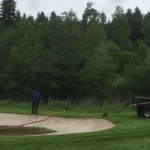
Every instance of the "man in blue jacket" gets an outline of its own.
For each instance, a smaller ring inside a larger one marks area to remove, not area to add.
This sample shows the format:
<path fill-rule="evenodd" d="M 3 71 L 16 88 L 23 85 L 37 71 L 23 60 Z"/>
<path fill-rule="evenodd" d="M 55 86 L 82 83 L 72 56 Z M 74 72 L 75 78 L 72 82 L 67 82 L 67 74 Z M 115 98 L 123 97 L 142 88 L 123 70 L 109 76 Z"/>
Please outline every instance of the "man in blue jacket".
<path fill-rule="evenodd" d="M 35 114 L 33 113 L 38 114 L 37 112 L 38 108 L 38 105 L 40 101 L 41 97 L 41 96 L 38 90 L 35 90 L 32 95 L 32 112 L 30 113 Z"/>

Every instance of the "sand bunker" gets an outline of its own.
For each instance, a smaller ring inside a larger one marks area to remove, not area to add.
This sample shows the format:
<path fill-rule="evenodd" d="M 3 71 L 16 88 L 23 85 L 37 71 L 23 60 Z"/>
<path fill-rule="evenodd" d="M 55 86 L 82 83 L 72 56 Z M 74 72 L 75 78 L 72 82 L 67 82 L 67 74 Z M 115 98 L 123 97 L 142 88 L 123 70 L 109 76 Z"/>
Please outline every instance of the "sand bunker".
<path fill-rule="evenodd" d="M 82 118 L 78 119 L 70 118 L 56 117 L 52 117 L 50 118 L 44 122 L 42 122 L 34 124 L 27 125 L 24 127 L 40 127 L 49 129 L 57 131 L 57 132 L 52 133 L 49 135 L 64 134 L 81 133 L 90 132 L 94 132 L 109 129 L 115 126 L 110 122 L 104 119 L 100 119 Z M 33 121 L 37 121 L 46 118 L 46 116 L 27 115 L 9 114 L 4 113 L 0 113 L 0 126 L 14 126 L 19 125 Z"/>

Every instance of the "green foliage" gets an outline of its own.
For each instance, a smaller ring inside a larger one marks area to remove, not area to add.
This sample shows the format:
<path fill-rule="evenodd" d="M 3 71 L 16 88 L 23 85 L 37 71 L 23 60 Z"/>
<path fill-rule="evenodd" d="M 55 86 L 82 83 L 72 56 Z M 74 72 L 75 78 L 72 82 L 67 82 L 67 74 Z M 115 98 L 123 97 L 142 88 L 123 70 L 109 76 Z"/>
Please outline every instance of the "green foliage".
<path fill-rule="evenodd" d="M 32 15 L 27 16 L 25 12 L 21 15 L 20 10 L 16 10 L 16 3 L 12 0 L 3 0 L 1 4 L 0 29 L 0 85 L 1 83 L 0 92 L 1 98 L 8 98 L 26 101 L 30 101 L 32 92 L 38 86 L 42 96 L 42 103 L 47 104 L 49 97 L 56 99 L 63 99 L 63 102 L 70 98 L 71 104 L 75 104 L 81 101 L 81 99 L 92 97 L 94 97 L 101 100 L 98 102 L 89 102 L 82 107 L 89 107 L 93 103 L 103 103 L 105 99 L 111 100 L 122 99 L 121 97 L 125 97 L 126 101 L 131 98 L 134 94 L 141 95 L 147 95 L 149 90 L 149 64 L 150 42 L 149 31 L 150 17 L 149 13 L 144 15 L 137 6 L 133 12 L 130 8 L 125 13 L 122 7 L 117 6 L 115 11 L 112 15 L 112 20 L 108 21 L 105 12 L 100 12 L 93 8 L 93 2 L 88 2 L 85 9 L 81 20 L 79 20 L 76 14 L 72 9 L 68 11 L 64 11 L 61 15 L 57 15 L 55 12 L 51 12 L 49 17 L 42 11 L 37 13 L 37 17 L 35 19 Z M 66 109 L 71 109 L 68 105 Z"/>
<path fill-rule="evenodd" d="M 89 97 L 93 96 L 97 93 L 99 93 L 98 96 L 102 95 L 102 94 L 106 93 L 107 88 L 110 86 L 112 81 L 113 81 L 114 77 L 115 68 L 113 64 L 111 59 L 107 53 L 107 49 L 106 49 L 105 45 L 101 45 L 100 47 L 92 51 L 93 54 L 87 63 L 85 67 L 81 72 L 81 84 L 80 91 L 82 88 L 82 94 L 88 95 Z"/>
<path fill-rule="evenodd" d="M 100 13 L 96 10 L 93 8 L 92 9 L 93 3 L 92 2 L 88 2 L 87 5 L 87 7 L 85 8 L 82 20 L 83 28 L 84 32 L 88 31 L 89 27 L 90 27 L 96 19 L 97 22 L 100 18 Z"/>

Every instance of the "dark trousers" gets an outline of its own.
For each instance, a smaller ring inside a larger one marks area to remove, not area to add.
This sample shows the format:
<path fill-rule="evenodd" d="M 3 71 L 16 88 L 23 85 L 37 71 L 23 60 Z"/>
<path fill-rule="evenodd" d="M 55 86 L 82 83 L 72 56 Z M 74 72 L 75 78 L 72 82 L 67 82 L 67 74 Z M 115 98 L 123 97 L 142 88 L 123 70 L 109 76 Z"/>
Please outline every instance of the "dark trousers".
<path fill-rule="evenodd" d="M 32 102 L 32 112 L 30 113 L 35 114 L 33 113 L 37 114 L 38 106 L 38 102 Z"/>

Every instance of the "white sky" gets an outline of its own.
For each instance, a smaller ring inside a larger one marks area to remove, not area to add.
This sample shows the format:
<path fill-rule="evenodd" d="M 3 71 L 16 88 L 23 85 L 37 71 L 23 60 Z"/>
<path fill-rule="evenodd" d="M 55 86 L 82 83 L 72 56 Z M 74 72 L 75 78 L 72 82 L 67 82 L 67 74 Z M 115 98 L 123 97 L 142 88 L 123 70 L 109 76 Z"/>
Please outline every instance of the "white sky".
<path fill-rule="evenodd" d="M 31 15 L 36 17 L 38 11 L 44 11 L 44 12 L 48 17 L 52 11 L 55 11 L 57 15 L 60 15 L 61 12 L 68 11 L 72 8 L 74 12 L 78 13 L 77 14 L 77 16 L 80 20 L 82 17 L 82 13 L 83 13 L 87 3 L 88 2 L 90 1 L 94 3 L 93 8 L 97 9 L 100 12 L 104 11 L 104 12 L 107 16 L 108 19 L 111 19 L 111 16 L 114 12 L 117 5 L 118 5 L 124 8 L 125 12 L 127 8 L 135 9 L 136 6 L 140 8 L 140 9 L 144 14 L 150 11 L 150 0 L 15 0 L 17 3 L 17 9 L 19 9 L 23 15 L 24 11 L 27 15 Z M 1 1 L 3 0 L 0 0 Z"/>

